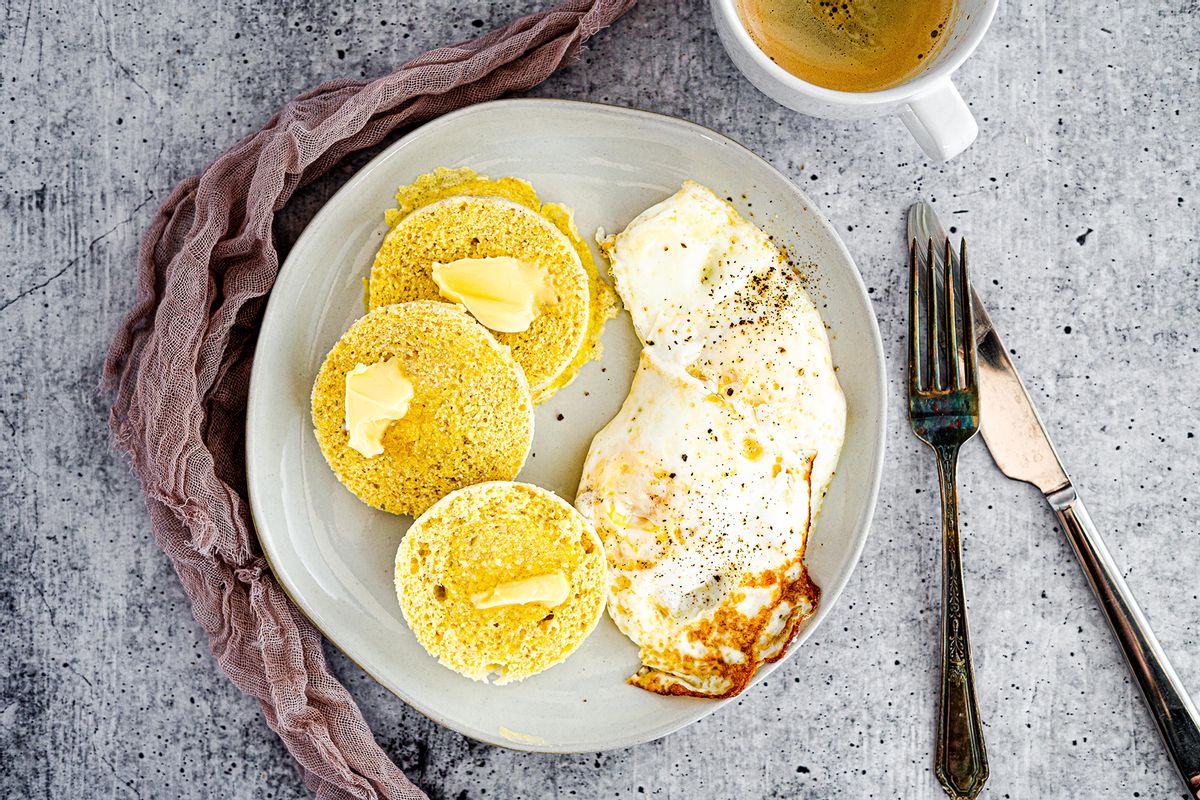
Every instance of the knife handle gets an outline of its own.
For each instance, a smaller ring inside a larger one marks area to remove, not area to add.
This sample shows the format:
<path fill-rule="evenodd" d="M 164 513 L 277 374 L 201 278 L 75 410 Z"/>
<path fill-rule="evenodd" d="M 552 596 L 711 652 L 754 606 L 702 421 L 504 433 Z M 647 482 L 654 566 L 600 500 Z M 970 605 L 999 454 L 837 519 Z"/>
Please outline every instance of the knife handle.
<path fill-rule="evenodd" d="M 1086 509 L 1072 486 L 1048 496 L 1048 498 L 1118 641 L 1173 761 L 1181 774 L 1190 796 L 1200 800 L 1200 716 L 1167 658 L 1141 610 L 1132 596 Z"/>

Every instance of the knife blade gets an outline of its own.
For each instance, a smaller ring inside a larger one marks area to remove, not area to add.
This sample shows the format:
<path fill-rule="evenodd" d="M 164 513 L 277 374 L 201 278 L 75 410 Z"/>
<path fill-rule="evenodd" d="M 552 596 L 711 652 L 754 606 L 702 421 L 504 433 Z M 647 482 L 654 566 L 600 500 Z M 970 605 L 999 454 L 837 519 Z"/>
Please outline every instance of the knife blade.
<path fill-rule="evenodd" d="M 1122 650 L 1167 749 L 1192 798 L 1200 800 L 1200 715 L 1186 692 L 1075 489 L 1018 374 L 976 290 L 972 287 L 972 307 L 975 325 L 982 436 L 993 459 L 1006 477 L 1036 485 L 1053 509 Z M 948 236 L 930 204 L 920 201 L 909 208 L 908 233 L 921 247 L 932 238 L 936 282 L 946 267 L 958 268 L 958 256 L 950 247 L 950 265 L 941 262 Z"/>

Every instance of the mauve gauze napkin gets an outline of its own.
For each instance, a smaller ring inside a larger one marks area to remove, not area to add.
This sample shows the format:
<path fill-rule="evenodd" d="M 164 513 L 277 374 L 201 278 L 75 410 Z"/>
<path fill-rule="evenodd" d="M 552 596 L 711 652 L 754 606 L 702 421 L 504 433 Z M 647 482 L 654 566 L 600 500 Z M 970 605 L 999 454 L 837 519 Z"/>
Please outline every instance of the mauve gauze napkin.
<path fill-rule="evenodd" d="M 429 52 L 387 76 L 369 81 L 334 80 L 292 100 L 259 130 L 219 157 L 199 175 L 181 181 L 158 212 L 140 247 L 136 304 L 118 332 L 105 364 L 105 384 L 116 393 L 109 423 L 117 444 L 129 452 L 151 514 L 154 537 L 173 563 L 222 669 L 239 688 L 259 701 L 268 722 L 298 762 L 306 785 L 320 798 L 424 798 L 378 746 L 351 696 L 328 670 L 319 633 L 283 592 L 259 551 L 248 509 L 243 449 L 246 400 L 257 326 L 280 264 L 272 238 L 273 218 L 298 188 L 322 175 L 347 154 L 378 144 L 391 133 L 467 105 L 533 87 L 576 57 L 583 42 L 624 13 L 634 0 L 567 0 L 549 11 L 533 14 L 470 42 Z"/>

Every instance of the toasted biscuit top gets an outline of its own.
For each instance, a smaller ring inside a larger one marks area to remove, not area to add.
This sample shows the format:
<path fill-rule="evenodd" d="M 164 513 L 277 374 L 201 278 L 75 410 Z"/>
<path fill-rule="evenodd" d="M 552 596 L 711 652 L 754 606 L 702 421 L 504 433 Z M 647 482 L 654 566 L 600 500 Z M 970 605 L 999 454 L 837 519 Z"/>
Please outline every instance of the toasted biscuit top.
<path fill-rule="evenodd" d="M 312 420 L 322 452 L 340 481 L 366 503 L 396 514 L 419 514 L 440 498 L 458 488 L 483 481 L 514 479 L 528 455 L 533 433 L 533 405 L 525 377 L 509 351 L 475 320 L 457 307 L 443 303 L 423 301 L 378 307 L 356 322 L 329 352 L 314 383 L 312 398 Z M 383 454 L 369 458 L 350 447 L 345 424 L 346 375 L 357 366 L 378 363 L 395 357 L 412 386 L 413 395 L 405 415 L 389 424 L 382 436 Z"/>
<path fill-rule="evenodd" d="M 437 502 L 411 526 L 397 552 L 395 574 L 397 591 L 406 620 L 423 647 L 446 666 L 474 680 L 487 680 L 493 674 L 501 684 L 523 679 L 564 660 L 594 628 L 603 612 L 606 588 L 604 554 L 596 533 L 577 511 L 552 493 L 525 483 L 491 482 L 461 489 Z M 493 605 L 498 586 L 511 596 L 526 592 L 537 601 Z M 555 585 L 561 578 L 566 578 L 566 598 L 529 590 L 537 584 Z"/>
<path fill-rule="evenodd" d="M 369 306 L 420 299 L 445 300 L 432 278 L 433 265 L 468 258 L 508 256 L 539 264 L 545 271 L 556 302 L 542 303 L 539 315 L 524 332 L 496 333 L 498 340 L 511 346 L 515 357 L 526 372 L 535 402 L 542 402 L 573 379 L 583 364 L 599 355 L 599 338 L 605 321 L 616 313 L 615 293 L 600 278 L 589 249 L 575 225 L 571 211 L 559 204 L 542 204 L 530 184 L 512 177 L 491 180 L 465 168 L 452 170 L 442 168 L 421 177 L 397 193 L 398 208 L 387 213 L 390 230 L 376 257 L 369 286 Z"/>

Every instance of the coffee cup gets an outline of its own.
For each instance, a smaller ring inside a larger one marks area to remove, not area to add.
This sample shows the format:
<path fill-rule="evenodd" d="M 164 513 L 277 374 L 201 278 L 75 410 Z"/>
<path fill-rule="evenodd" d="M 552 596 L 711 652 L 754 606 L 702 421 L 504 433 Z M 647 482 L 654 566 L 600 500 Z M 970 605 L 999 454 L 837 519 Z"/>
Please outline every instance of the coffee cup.
<path fill-rule="evenodd" d="M 853 92 L 830 89 L 802 80 L 775 63 L 752 38 L 739 14 L 737 0 L 709 0 L 720 38 L 735 65 L 759 90 L 786 107 L 813 116 L 831 119 L 857 119 L 897 114 L 925 153 L 932 160 L 947 161 L 965 150 L 977 136 L 978 126 L 970 110 L 951 80 L 952 75 L 973 52 L 983 38 L 998 8 L 999 0 L 960 0 L 943 33 L 945 40 L 938 52 L 902 83 L 879 91 Z"/>

